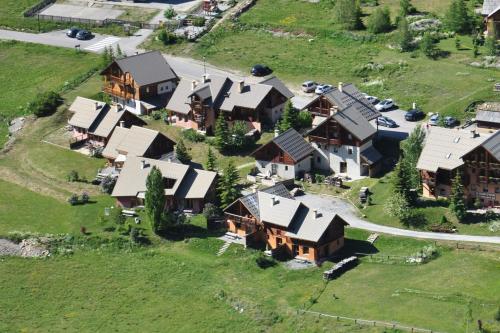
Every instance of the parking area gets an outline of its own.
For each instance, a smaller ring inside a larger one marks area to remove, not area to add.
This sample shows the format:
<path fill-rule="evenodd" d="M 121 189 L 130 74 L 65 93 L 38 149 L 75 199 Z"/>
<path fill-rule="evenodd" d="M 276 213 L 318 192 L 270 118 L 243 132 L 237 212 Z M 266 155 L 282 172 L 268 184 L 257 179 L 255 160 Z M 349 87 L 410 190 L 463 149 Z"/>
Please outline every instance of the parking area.
<path fill-rule="evenodd" d="M 102 7 L 93 7 L 64 4 L 58 4 L 56 3 L 44 9 L 40 14 L 47 15 L 66 17 L 85 19 L 101 20 L 110 19 L 114 19 L 121 15 L 124 11 L 121 10 Z"/>
<path fill-rule="evenodd" d="M 379 135 L 401 140 L 405 139 L 413 130 L 418 124 L 423 122 L 421 121 L 417 122 L 405 120 L 404 116 L 407 110 L 396 109 L 392 110 L 381 112 L 382 115 L 388 117 L 396 122 L 398 126 L 393 128 L 378 126 Z M 376 128 L 377 128 L 376 120 L 374 120 L 370 123 Z"/>

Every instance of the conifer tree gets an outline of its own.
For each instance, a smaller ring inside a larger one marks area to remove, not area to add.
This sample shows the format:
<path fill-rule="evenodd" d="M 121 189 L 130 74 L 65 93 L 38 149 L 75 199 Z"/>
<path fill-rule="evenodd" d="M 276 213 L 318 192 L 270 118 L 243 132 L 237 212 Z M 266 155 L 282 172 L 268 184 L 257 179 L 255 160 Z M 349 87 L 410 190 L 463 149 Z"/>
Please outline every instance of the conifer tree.
<path fill-rule="evenodd" d="M 218 187 L 219 197 L 221 208 L 225 208 L 234 201 L 241 195 L 240 191 L 237 185 L 239 178 L 238 170 L 237 170 L 232 161 L 228 165 L 223 172 L 223 176 L 220 178 Z"/>
<path fill-rule="evenodd" d="M 410 31 L 408 22 L 406 18 L 407 17 L 403 17 L 399 20 L 398 25 L 397 42 L 402 52 L 406 52 L 411 50 L 412 46 L 411 47 L 412 39 L 413 39 L 411 31 Z"/>
<path fill-rule="evenodd" d="M 445 16 L 445 23 L 448 29 L 458 33 L 467 33 L 471 32 L 472 26 L 472 21 L 469 15 L 469 11 L 466 4 L 464 0 L 453 0 L 451 3 Z"/>
<path fill-rule="evenodd" d="M 361 19 L 362 13 L 360 5 L 359 0 L 336 0 L 334 7 L 334 16 L 335 22 L 339 23 L 344 29 L 349 30 L 354 30 L 363 28 L 363 24 Z"/>
<path fill-rule="evenodd" d="M 164 190 L 163 177 L 161 171 L 157 168 L 154 165 L 147 178 L 146 182 L 145 205 L 145 209 L 151 223 L 152 229 L 155 233 L 158 233 L 162 224 L 162 220 L 165 206 L 165 197 Z"/>
<path fill-rule="evenodd" d="M 453 180 L 452 183 L 450 202 L 450 208 L 453 213 L 460 222 L 463 221 L 467 214 L 464 199 L 464 188 L 462 183 L 462 179 L 461 172 L 457 171 Z"/>
<path fill-rule="evenodd" d="M 186 147 L 182 139 L 180 139 L 177 144 L 176 147 L 176 157 L 180 162 L 184 164 L 188 164 L 191 160 L 192 158 L 188 152 Z"/>
<path fill-rule="evenodd" d="M 215 145 L 219 150 L 223 151 L 228 146 L 230 137 L 227 123 L 222 115 L 219 115 L 216 122 L 215 127 L 215 131 L 214 135 L 215 137 L 214 141 Z"/>
<path fill-rule="evenodd" d="M 210 171 L 214 171 L 216 170 L 216 166 L 217 160 L 216 162 L 216 157 L 211 148 L 209 147 L 208 149 L 206 166 L 206 170 Z"/>

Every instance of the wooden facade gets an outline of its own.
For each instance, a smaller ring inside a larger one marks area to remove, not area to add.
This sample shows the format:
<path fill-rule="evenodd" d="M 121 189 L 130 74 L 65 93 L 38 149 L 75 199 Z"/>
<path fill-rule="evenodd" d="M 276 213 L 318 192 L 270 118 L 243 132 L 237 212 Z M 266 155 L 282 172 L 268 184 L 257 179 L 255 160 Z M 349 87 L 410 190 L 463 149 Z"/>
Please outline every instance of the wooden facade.
<path fill-rule="evenodd" d="M 308 111 L 314 116 L 320 116 L 327 117 L 334 114 L 334 113 L 338 111 L 338 106 L 332 103 L 326 96 L 322 95 L 321 96 L 311 103 L 307 108 Z"/>
<path fill-rule="evenodd" d="M 497 11 L 491 14 L 485 18 L 486 32 L 488 36 L 494 36 L 496 39 L 500 39 L 500 10 L 497 10 Z"/>
<path fill-rule="evenodd" d="M 264 161 L 272 163 L 276 163 L 289 165 L 293 165 L 299 161 L 294 161 L 292 157 L 287 153 L 285 152 L 273 142 L 270 143 L 257 150 L 253 155 L 256 160 Z"/>
<path fill-rule="evenodd" d="M 357 139 L 348 131 L 341 126 L 334 118 L 331 118 L 326 121 L 310 131 L 308 137 L 310 142 L 314 142 L 319 144 L 339 146 L 346 145 L 359 147 L 372 139 L 371 137 L 363 141 Z"/>
<path fill-rule="evenodd" d="M 103 71 L 104 79 L 104 84 L 103 91 L 108 94 L 115 97 L 126 100 L 132 99 L 139 100 L 141 99 L 141 87 L 136 83 L 134 79 L 130 73 L 124 73 L 116 63 L 112 63 L 108 68 Z"/>

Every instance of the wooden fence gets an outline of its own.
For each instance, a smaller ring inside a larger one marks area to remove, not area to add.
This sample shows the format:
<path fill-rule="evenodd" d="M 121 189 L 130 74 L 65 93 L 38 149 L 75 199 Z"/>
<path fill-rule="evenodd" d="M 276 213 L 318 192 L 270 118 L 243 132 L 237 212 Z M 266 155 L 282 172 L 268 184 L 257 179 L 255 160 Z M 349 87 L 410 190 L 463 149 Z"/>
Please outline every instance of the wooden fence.
<path fill-rule="evenodd" d="M 348 321 L 353 322 L 356 324 L 369 326 L 376 327 L 383 327 L 387 328 L 398 329 L 410 332 L 419 333 L 443 333 L 445 332 L 432 331 L 434 330 L 407 326 L 397 323 L 391 323 L 382 321 L 361 319 L 357 318 L 353 318 L 342 316 L 328 314 L 307 310 L 298 310 L 299 313 L 307 313 L 312 315 L 316 315 L 319 317 L 326 317 L 334 319 L 338 321 Z"/>

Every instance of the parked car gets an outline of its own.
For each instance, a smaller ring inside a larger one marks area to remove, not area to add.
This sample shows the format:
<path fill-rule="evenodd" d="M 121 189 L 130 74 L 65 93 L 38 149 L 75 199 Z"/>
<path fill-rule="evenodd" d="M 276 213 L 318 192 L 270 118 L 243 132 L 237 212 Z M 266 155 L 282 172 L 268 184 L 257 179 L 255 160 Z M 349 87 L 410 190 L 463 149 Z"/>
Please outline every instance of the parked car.
<path fill-rule="evenodd" d="M 307 93 L 314 92 L 318 84 L 316 82 L 312 81 L 307 81 L 302 84 L 302 91 L 306 92 Z"/>
<path fill-rule="evenodd" d="M 410 121 L 417 121 L 424 118 L 425 116 L 424 112 L 418 109 L 412 109 L 405 113 L 405 120 Z"/>
<path fill-rule="evenodd" d="M 396 122 L 388 117 L 384 116 L 381 116 L 376 119 L 377 124 L 381 126 L 392 128 L 397 126 Z"/>
<path fill-rule="evenodd" d="M 448 116 L 444 118 L 444 125 L 447 127 L 453 127 L 459 124 L 459 122 L 456 118 L 449 116 Z"/>
<path fill-rule="evenodd" d="M 71 38 L 75 38 L 78 33 L 80 30 L 80 29 L 76 27 L 72 27 L 66 31 L 66 35 Z"/>
<path fill-rule="evenodd" d="M 254 65 L 251 70 L 251 74 L 254 76 L 259 76 L 257 77 L 265 76 L 273 72 L 272 71 L 268 66 L 267 66 L 260 64 L 256 64 L 258 65 Z"/>
<path fill-rule="evenodd" d="M 434 114 L 429 118 L 428 124 L 432 126 L 436 126 L 438 125 L 440 120 L 439 118 L 440 118 L 438 113 Z"/>
<path fill-rule="evenodd" d="M 76 35 L 76 39 L 81 40 L 86 40 L 91 38 L 92 36 L 91 32 L 87 30 L 80 30 Z"/>
<path fill-rule="evenodd" d="M 369 94 L 363 93 L 363 95 L 366 100 L 372 104 L 375 104 L 379 102 L 379 99 L 377 97 L 368 95 Z"/>
<path fill-rule="evenodd" d="M 375 105 L 375 109 L 378 111 L 385 111 L 391 109 L 395 105 L 393 100 L 391 99 L 384 99 Z"/>
<path fill-rule="evenodd" d="M 319 86 L 318 84 L 315 90 L 315 93 L 319 95 L 327 93 L 333 90 L 333 86 L 328 84 L 320 84 Z"/>

